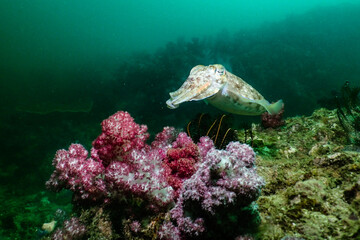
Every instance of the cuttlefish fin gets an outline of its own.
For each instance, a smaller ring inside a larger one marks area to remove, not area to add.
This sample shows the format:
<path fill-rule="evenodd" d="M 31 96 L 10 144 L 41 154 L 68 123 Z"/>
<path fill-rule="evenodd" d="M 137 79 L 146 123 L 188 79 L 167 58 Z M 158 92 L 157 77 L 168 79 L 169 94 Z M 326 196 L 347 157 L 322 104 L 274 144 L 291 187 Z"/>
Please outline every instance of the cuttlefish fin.
<path fill-rule="evenodd" d="M 284 105 L 283 101 L 282 100 L 278 100 L 277 102 L 270 104 L 267 100 L 264 99 L 260 100 L 253 101 L 256 102 L 262 106 L 267 110 L 267 112 L 271 114 L 271 115 L 276 114 L 280 112 Z"/>
<path fill-rule="evenodd" d="M 188 79 L 178 90 L 170 93 L 170 98 L 166 103 L 169 108 L 173 109 L 178 107 L 181 103 L 189 101 L 194 101 L 201 100 L 213 95 L 218 91 L 220 91 L 212 87 L 211 86 L 211 81 L 207 80 L 206 81 L 196 82 L 192 79 Z"/>

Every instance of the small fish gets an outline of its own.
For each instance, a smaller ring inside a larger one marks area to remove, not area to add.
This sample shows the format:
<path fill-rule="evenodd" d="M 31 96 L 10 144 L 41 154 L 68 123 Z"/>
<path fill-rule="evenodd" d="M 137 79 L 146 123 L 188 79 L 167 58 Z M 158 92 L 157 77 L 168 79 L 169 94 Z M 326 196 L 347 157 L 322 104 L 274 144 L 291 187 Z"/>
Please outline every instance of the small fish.
<path fill-rule="evenodd" d="M 266 111 L 272 114 L 277 114 L 283 107 L 283 101 L 280 100 L 275 103 L 271 104 L 256 90 L 254 88 L 239 77 L 227 71 L 223 65 L 219 64 L 216 64 L 207 66 L 199 65 L 193 67 L 188 78 L 179 89 L 169 94 L 170 98 L 166 103 L 170 109 L 176 109 L 182 102 L 204 100 L 219 109 L 231 113 L 242 115 L 260 115 Z"/>

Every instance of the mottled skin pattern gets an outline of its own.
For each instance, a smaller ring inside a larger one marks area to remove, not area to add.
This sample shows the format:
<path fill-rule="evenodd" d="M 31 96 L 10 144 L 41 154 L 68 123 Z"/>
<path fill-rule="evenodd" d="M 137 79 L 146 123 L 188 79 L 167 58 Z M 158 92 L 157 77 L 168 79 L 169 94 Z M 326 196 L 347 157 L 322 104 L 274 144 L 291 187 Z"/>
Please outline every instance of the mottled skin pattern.
<path fill-rule="evenodd" d="M 271 105 L 261 94 L 239 77 L 225 70 L 225 67 L 219 64 L 215 64 L 213 65 L 206 66 L 200 65 L 196 66 L 191 70 L 188 78 L 178 90 L 170 93 L 170 99 L 166 102 L 169 108 L 173 109 L 178 107 L 181 103 L 189 101 L 205 100 L 214 106 L 224 111 L 236 114 L 245 115 L 259 115 L 266 111 L 272 114 L 279 112 L 283 105 L 281 100 Z"/>

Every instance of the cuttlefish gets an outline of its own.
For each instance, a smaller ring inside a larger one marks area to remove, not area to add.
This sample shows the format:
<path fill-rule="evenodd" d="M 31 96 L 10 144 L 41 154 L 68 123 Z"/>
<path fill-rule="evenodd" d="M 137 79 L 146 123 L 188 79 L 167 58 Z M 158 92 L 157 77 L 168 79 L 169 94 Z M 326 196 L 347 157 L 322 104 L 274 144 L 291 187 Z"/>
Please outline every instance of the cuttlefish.
<path fill-rule="evenodd" d="M 210 66 L 198 65 L 191 69 L 189 77 L 187 79 L 179 89 L 169 94 L 170 98 L 166 103 L 169 108 L 174 109 L 178 107 L 182 103 L 190 101 L 195 101 L 204 100 L 219 109 L 231 113 L 242 115 L 259 115 L 267 111 L 271 114 L 276 114 L 283 108 L 283 101 L 281 100 L 271 104 L 256 90 L 242 79 L 239 77 L 227 71 L 223 65 L 219 64 L 215 64 Z"/>

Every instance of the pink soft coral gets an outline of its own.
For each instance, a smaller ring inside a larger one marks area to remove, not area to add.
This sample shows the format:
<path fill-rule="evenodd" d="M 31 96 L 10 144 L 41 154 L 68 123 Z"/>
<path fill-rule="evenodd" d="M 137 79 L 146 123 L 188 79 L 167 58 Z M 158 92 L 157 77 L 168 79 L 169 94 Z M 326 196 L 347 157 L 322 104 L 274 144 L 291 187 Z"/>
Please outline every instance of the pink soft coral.
<path fill-rule="evenodd" d="M 104 180 L 101 177 L 105 169 L 101 163 L 89 158 L 88 160 L 88 153 L 82 145 L 78 144 L 71 144 L 68 151 L 63 149 L 57 151 L 53 161 L 53 164 L 56 168 L 51 177 L 47 182 L 46 185 L 53 190 L 58 191 L 64 188 L 72 190 L 75 194 L 75 199 L 86 199 L 97 200 L 103 198 L 106 194 L 106 188 Z"/>
<path fill-rule="evenodd" d="M 103 165 L 107 166 L 113 161 L 118 161 L 126 158 L 130 151 L 134 149 L 141 149 L 145 147 L 145 142 L 149 137 L 149 133 L 147 133 L 147 125 L 139 125 L 135 123 L 133 119 L 128 112 L 119 111 L 102 122 L 102 133 L 98 138 L 94 140 L 93 145 L 94 151 L 92 151 L 92 157 L 102 161 Z"/>
<path fill-rule="evenodd" d="M 167 150 L 167 155 L 164 161 L 164 167 L 169 168 L 171 172 L 168 177 L 168 181 L 170 185 L 176 191 L 181 188 L 182 182 L 190 177 L 195 173 L 196 169 L 196 164 L 199 160 L 200 154 L 198 147 L 186 133 L 182 132 L 178 136 L 175 142 L 172 143 L 172 147 Z"/>
<path fill-rule="evenodd" d="M 163 161 L 166 156 L 167 150 L 171 148 L 171 143 L 174 138 L 174 128 L 165 127 L 162 132 L 157 135 L 152 145 L 145 144 L 149 136 L 146 125 L 137 125 L 128 112 L 118 112 L 102 122 L 102 133 L 93 143 L 93 147 L 91 150 L 91 158 L 88 158 L 88 152 L 81 144 L 71 144 L 68 151 L 63 149 L 57 151 L 53 163 L 55 170 L 47 184 L 48 188 L 58 191 L 64 188 L 72 190 L 75 196 L 74 200 L 103 200 L 106 202 L 125 196 L 133 196 L 142 198 L 148 201 L 149 207 L 154 209 L 159 207 L 163 207 L 173 201 L 174 195 L 173 189 L 168 182 L 168 176 L 170 176 L 170 168 L 163 168 Z"/>
<path fill-rule="evenodd" d="M 162 168 L 162 159 L 157 150 L 146 151 L 140 150 L 133 150 L 125 162 L 120 162 L 116 161 L 111 163 L 107 168 L 105 174 L 105 178 L 109 185 L 110 191 L 115 195 L 132 195 L 146 200 L 150 203 L 149 207 L 154 209 L 158 206 L 163 208 L 173 201 L 173 196 L 174 192 L 172 187 L 168 185 L 167 178 L 169 174 L 166 168 Z"/>

